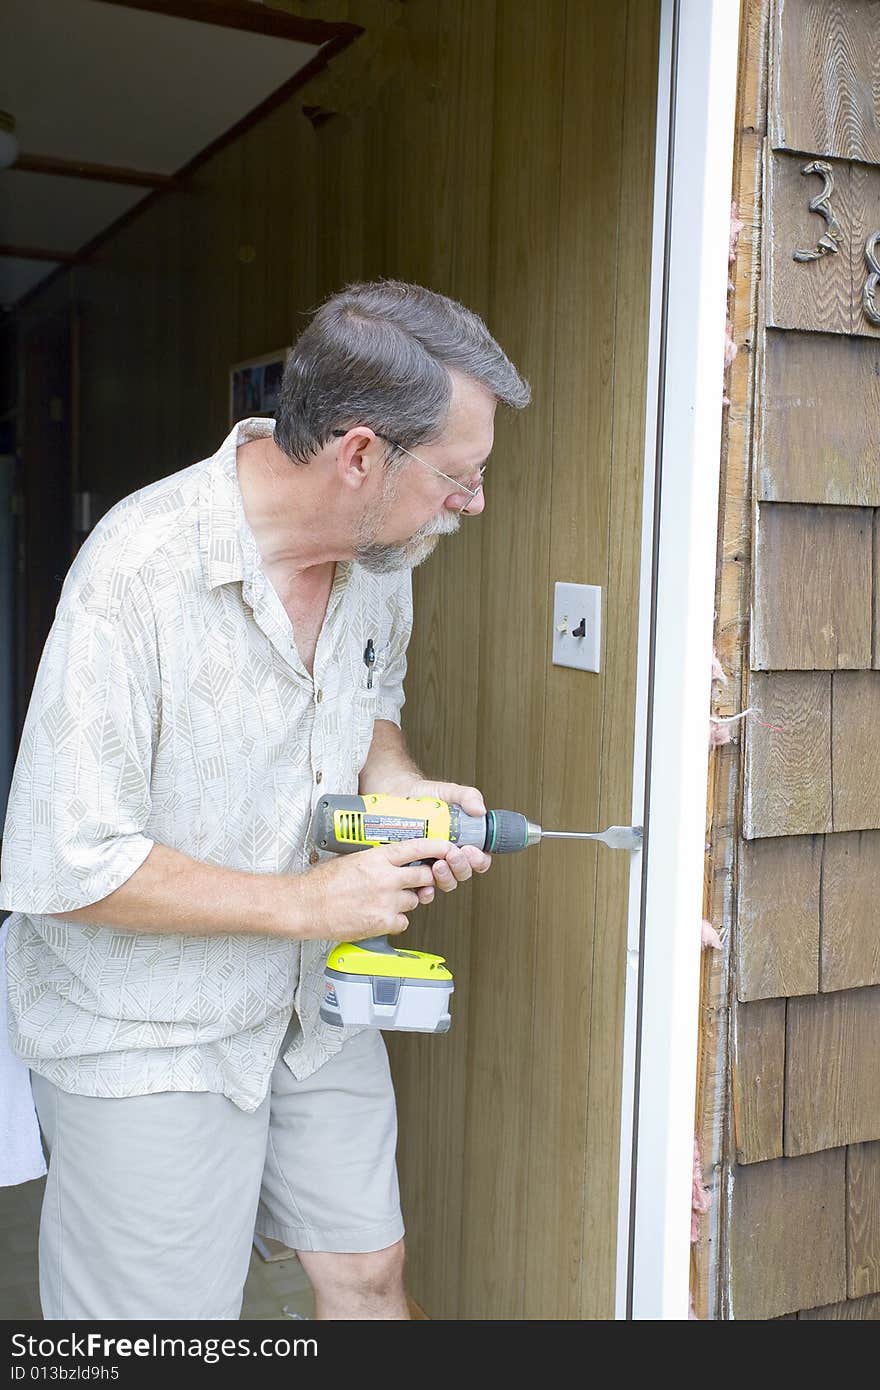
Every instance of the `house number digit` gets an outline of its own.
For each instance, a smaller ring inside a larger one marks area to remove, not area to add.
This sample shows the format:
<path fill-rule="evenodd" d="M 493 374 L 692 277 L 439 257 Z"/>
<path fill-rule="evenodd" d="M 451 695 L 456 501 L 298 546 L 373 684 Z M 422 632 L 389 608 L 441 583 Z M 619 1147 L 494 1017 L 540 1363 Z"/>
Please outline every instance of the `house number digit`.
<path fill-rule="evenodd" d="M 869 271 L 863 288 L 862 303 L 865 316 L 874 324 L 880 325 L 880 309 L 877 302 L 877 290 L 880 283 L 880 263 L 877 256 L 877 249 L 880 242 L 880 231 L 872 233 L 868 238 L 865 247 L 865 256 Z"/>
<path fill-rule="evenodd" d="M 823 178 L 823 190 L 809 202 L 809 211 L 823 216 L 827 225 L 826 230 L 820 238 L 815 249 L 808 250 L 800 249 L 793 252 L 793 259 L 797 262 L 808 262 L 818 260 L 830 253 L 837 253 L 842 236 L 842 231 L 831 207 L 830 200 L 834 185 L 831 166 L 826 161 L 811 161 L 802 167 L 801 174 L 805 176 L 814 174 Z"/>

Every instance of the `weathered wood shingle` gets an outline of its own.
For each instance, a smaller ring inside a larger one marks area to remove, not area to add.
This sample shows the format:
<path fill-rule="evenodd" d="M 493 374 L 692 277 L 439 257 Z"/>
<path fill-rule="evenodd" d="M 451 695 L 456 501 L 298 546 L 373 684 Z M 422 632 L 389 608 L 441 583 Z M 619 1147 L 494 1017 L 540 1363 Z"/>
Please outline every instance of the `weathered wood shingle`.
<path fill-rule="evenodd" d="M 836 335 L 768 330 L 764 345 L 760 439 L 757 468 L 758 498 L 782 502 L 817 503 L 880 507 L 880 375 L 877 371 L 877 346 L 867 340 Z"/>
<path fill-rule="evenodd" d="M 752 673 L 749 683 L 749 702 L 756 716 L 746 721 L 745 765 L 744 835 L 748 838 L 767 836 L 823 833 L 832 829 L 831 704 L 831 675 L 827 673 Z"/>
<path fill-rule="evenodd" d="M 880 828 L 880 671 L 838 671 L 832 678 L 832 827 L 838 831 Z"/>
<path fill-rule="evenodd" d="M 757 525 L 752 666 L 758 670 L 823 670 L 871 668 L 872 656 L 873 511 L 866 508 L 765 503 L 759 507 Z"/>
<path fill-rule="evenodd" d="M 735 1014 L 735 1037 L 731 1060 L 733 1085 L 732 1092 L 734 1129 L 737 1163 L 749 1164 L 783 1156 L 783 1131 L 786 1012 L 786 1000 L 776 999 L 738 1005 Z"/>
<path fill-rule="evenodd" d="M 845 1149 L 839 1148 L 794 1161 L 784 1158 L 738 1168 L 733 1183 L 730 1246 L 732 1312 L 736 1319 L 766 1319 L 807 1308 L 842 1302 L 846 1297 L 845 1200 Z"/>
<path fill-rule="evenodd" d="M 821 868 L 820 983 L 823 992 L 880 984 L 880 830 L 837 834 L 825 837 Z"/>
<path fill-rule="evenodd" d="M 854 1298 L 880 1292 L 880 1141 L 848 1147 L 847 1153 L 847 1202 L 848 1296 Z"/>
<path fill-rule="evenodd" d="M 880 1138 L 880 986 L 788 1000 L 787 1006 L 784 1150 L 788 1157 L 836 1147 Z"/>
<path fill-rule="evenodd" d="M 744 833 L 747 838 L 880 828 L 880 670 L 751 673 L 749 699 L 756 716 L 747 722 L 745 774 Z"/>
<path fill-rule="evenodd" d="M 743 842 L 740 851 L 738 893 L 738 930 L 736 935 L 737 997 L 743 1001 L 816 993 L 819 986 L 820 906 L 820 872 L 824 842 L 821 836 L 788 836 Z"/>
<path fill-rule="evenodd" d="M 871 1296 L 860 1299 L 802 1311 L 797 1315 L 800 1320 L 880 1320 L 880 1296 Z"/>
<path fill-rule="evenodd" d="M 880 164 L 880 127 L 875 110 L 876 75 L 880 68 L 880 5 L 874 0 L 787 0 L 775 5 L 770 98 L 770 127 L 773 146 Z"/>
<path fill-rule="evenodd" d="M 821 161 L 822 171 L 815 171 L 815 161 L 807 157 L 770 154 L 767 163 L 765 206 L 769 289 L 767 309 L 767 325 L 830 333 L 849 333 L 852 327 L 849 198 L 849 166 Z M 795 257 L 815 253 L 822 236 L 838 246 L 837 250 L 809 262 Z M 823 202 L 833 216 L 833 222 L 810 210 L 811 201 L 823 192 L 827 193 Z"/>

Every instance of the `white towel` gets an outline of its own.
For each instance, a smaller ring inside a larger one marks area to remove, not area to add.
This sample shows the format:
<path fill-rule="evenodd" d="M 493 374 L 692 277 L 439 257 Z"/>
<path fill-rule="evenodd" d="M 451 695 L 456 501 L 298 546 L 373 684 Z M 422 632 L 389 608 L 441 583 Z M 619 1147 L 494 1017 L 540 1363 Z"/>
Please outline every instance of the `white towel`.
<path fill-rule="evenodd" d="M 33 1100 L 28 1066 L 11 1050 L 7 1027 L 6 938 L 8 929 L 5 921 L 0 927 L 0 1186 L 11 1186 L 39 1178 L 47 1172 L 40 1136 L 39 1126 Z"/>

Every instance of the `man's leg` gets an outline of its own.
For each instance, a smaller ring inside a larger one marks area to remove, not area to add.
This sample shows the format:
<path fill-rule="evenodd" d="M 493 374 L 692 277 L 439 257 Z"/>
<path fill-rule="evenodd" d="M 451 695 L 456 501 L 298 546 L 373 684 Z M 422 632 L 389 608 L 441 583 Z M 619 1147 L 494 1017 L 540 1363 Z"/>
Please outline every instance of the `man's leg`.
<path fill-rule="evenodd" d="M 41 1126 L 51 1153 L 40 1228 L 40 1287 L 44 1318 L 55 1320 L 209 1320 L 238 1318 L 248 1267 L 268 1129 L 269 1099 L 253 1114 L 245 1114 L 223 1096 L 203 1093 L 173 1092 L 119 1099 L 95 1098 L 64 1093 L 38 1074 L 31 1076 Z"/>
<path fill-rule="evenodd" d="M 298 1082 L 280 1057 L 272 1076 L 270 1129 L 257 1229 L 297 1250 L 315 1290 L 317 1317 L 327 1319 L 400 1319 L 409 1317 L 403 1282 L 403 1231 L 395 1159 L 397 1128 L 395 1100 L 384 1042 L 379 1030 L 365 1030 L 346 1042 L 341 1050 L 310 1077 Z"/>
<path fill-rule="evenodd" d="M 369 1253 L 349 1254 L 308 1251 L 298 1251 L 299 1257 L 314 1288 L 316 1317 L 320 1319 L 364 1320 L 375 1319 L 400 1320 L 410 1318 L 403 1282 L 404 1244 L 402 1240 L 383 1250 Z"/>

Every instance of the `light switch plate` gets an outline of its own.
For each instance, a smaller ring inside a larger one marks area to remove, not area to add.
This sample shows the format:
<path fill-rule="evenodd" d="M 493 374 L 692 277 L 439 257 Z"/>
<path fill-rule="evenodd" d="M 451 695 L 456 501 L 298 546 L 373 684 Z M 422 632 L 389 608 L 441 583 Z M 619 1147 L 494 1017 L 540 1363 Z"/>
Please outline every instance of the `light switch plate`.
<path fill-rule="evenodd" d="M 556 582 L 554 586 L 552 663 L 586 671 L 598 672 L 600 668 L 601 630 L 601 586 Z M 576 631 L 582 631 L 583 635 L 574 636 Z"/>

